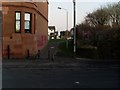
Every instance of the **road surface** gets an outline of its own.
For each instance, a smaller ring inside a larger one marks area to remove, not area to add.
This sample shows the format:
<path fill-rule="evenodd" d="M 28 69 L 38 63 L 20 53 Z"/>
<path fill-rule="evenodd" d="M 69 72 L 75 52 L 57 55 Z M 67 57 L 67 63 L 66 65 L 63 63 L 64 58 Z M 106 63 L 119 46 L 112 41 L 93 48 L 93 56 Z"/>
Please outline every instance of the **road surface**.
<path fill-rule="evenodd" d="M 44 69 L 46 68 L 41 69 L 43 68 L 5 68 L 4 66 L 3 71 L 3 83 L 3 88 L 119 88 L 120 81 L 119 69 L 120 69 L 119 65 L 116 64 L 110 65 L 102 63 L 98 65 L 98 67 L 92 63 L 87 63 L 87 65 L 85 61 L 85 63 L 82 63 L 80 64 L 86 67 L 79 67 L 72 68 L 74 67 L 64 68 L 56 68 L 55 66 L 51 67 Z M 100 66 L 104 66 L 105 67 L 100 67 Z"/>
<path fill-rule="evenodd" d="M 3 88 L 119 88 L 120 80 L 119 74 L 120 64 L 114 61 L 102 61 L 96 60 L 78 59 L 68 58 L 61 56 L 56 56 L 54 62 L 53 62 L 49 60 L 45 60 L 48 58 L 48 51 L 50 47 L 54 47 L 51 52 L 54 54 L 57 52 L 57 48 L 59 44 L 60 43 L 52 43 L 52 44 L 47 46 L 42 52 L 41 50 L 41 59 L 39 60 L 32 60 L 30 61 L 26 60 L 16 61 L 16 60 L 13 62 L 9 60 L 4 62 L 3 60 L 2 81 Z"/>

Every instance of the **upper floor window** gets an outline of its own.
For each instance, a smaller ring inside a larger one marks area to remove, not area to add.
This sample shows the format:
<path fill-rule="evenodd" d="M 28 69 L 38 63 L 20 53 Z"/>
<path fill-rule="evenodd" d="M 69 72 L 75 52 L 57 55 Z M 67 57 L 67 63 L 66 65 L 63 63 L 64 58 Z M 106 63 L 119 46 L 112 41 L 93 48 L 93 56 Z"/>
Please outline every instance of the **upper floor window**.
<path fill-rule="evenodd" d="M 16 33 L 20 33 L 21 31 L 21 12 L 15 12 L 15 20 L 16 26 L 14 27 L 16 27 L 15 31 Z"/>
<path fill-rule="evenodd" d="M 31 33 L 31 14 L 29 13 L 25 13 L 24 16 L 24 25 L 25 33 Z"/>

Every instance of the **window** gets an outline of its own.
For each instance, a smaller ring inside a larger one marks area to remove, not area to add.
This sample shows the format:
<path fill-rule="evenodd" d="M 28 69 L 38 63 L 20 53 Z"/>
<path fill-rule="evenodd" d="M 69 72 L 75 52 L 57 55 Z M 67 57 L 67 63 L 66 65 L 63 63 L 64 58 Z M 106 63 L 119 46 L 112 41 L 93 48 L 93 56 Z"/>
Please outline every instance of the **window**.
<path fill-rule="evenodd" d="M 21 13 L 19 12 L 15 12 L 15 24 L 16 22 L 15 27 L 16 27 L 15 31 L 16 33 L 20 33 L 21 31 Z"/>
<path fill-rule="evenodd" d="M 24 18 L 24 25 L 25 33 L 31 33 L 31 14 L 29 13 L 25 13 Z"/>

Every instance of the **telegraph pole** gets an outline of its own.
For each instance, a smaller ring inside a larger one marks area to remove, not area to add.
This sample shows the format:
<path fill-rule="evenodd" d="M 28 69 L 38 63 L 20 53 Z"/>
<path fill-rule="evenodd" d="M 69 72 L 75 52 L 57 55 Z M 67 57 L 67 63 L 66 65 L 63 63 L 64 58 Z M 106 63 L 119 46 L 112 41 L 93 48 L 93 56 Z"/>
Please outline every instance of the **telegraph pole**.
<path fill-rule="evenodd" d="M 74 0 L 73 1 L 74 9 L 73 7 L 74 11 L 74 55 L 76 52 L 76 1 Z"/>

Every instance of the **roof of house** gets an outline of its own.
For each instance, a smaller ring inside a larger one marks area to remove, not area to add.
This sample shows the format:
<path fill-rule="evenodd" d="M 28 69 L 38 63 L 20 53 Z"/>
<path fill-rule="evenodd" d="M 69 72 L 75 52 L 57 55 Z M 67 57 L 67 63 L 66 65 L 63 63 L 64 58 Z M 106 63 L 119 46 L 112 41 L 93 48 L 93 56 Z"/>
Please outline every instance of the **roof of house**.
<path fill-rule="evenodd" d="M 55 26 L 49 26 L 47 27 L 51 30 L 55 30 Z"/>

